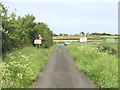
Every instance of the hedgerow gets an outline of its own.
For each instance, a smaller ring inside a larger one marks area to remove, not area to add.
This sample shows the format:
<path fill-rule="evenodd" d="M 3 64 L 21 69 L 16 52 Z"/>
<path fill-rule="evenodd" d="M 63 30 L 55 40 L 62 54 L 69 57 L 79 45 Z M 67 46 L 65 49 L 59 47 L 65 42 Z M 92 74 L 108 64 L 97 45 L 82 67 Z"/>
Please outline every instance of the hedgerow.
<path fill-rule="evenodd" d="M 8 12 L 8 8 L 3 5 L 5 4 L 1 3 L 0 2 L 1 11 L 0 9 L 1 15 L 1 21 L 2 26 L 0 31 L 2 34 L 2 50 L 3 54 L 9 51 L 13 50 L 13 48 L 21 48 L 26 46 L 30 46 L 34 45 L 33 42 L 35 38 L 36 40 L 37 35 L 40 34 L 41 34 L 44 40 L 43 39 L 42 43 L 41 47 L 49 48 L 52 44 L 53 43 L 52 38 L 52 32 L 49 27 L 45 23 L 41 22 L 35 22 L 35 18 L 34 16 L 29 14 L 24 16 L 17 16 L 14 12 L 10 14 Z"/>

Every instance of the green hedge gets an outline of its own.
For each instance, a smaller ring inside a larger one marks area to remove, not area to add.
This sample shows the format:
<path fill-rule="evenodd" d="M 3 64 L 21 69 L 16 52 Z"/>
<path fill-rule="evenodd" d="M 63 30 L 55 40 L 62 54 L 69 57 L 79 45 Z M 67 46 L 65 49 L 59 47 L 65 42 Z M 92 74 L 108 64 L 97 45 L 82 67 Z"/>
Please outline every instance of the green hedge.
<path fill-rule="evenodd" d="M 5 4 L 1 3 L 0 4 L 0 5 L 2 8 L 1 12 L 0 10 L 2 17 L 1 15 L 2 23 L 2 31 L 0 31 L 1 34 L 2 32 L 2 50 L 3 54 L 9 51 L 13 50 L 13 48 L 18 48 L 34 45 L 33 42 L 35 38 L 36 40 L 37 35 L 40 34 L 41 34 L 44 40 L 43 39 L 42 44 L 41 46 L 45 48 L 49 48 L 53 43 L 52 36 L 52 32 L 49 27 L 45 23 L 41 22 L 35 22 L 35 18 L 34 16 L 29 14 L 24 16 L 18 16 L 14 13 L 8 14 L 8 8 L 3 5 Z"/>

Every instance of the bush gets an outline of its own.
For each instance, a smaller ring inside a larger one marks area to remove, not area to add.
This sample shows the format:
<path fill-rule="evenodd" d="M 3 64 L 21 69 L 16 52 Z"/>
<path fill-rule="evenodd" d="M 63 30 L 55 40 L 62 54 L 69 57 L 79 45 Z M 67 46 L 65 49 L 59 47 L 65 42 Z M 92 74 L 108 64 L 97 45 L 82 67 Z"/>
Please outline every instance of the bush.
<path fill-rule="evenodd" d="M 117 51 L 113 48 L 107 45 L 102 44 L 98 46 L 98 49 L 103 52 L 106 52 L 110 54 L 116 54 Z"/>
<path fill-rule="evenodd" d="M 8 9 L 3 5 L 5 4 L 0 3 L 0 5 L 2 8 L 1 12 L 2 14 L 1 13 L 2 23 L 2 33 L 1 31 L 3 39 L 2 42 L 2 51 L 4 55 L 5 53 L 13 50 L 13 48 L 19 48 L 33 45 L 34 47 L 33 40 L 34 39 L 36 39 L 37 35 L 40 34 L 42 35 L 44 40 L 42 44 L 43 44 L 42 46 L 46 48 L 50 48 L 48 47 L 52 46 L 53 42 L 52 37 L 52 32 L 48 26 L 44 23 L 40 22 L 35 22 L 35 18 L 34 16 L 29 14 L 22 17 L 20 16 L 17 17 L 15 13 L 10 14 L 9 16 L 8 12 Z"/>

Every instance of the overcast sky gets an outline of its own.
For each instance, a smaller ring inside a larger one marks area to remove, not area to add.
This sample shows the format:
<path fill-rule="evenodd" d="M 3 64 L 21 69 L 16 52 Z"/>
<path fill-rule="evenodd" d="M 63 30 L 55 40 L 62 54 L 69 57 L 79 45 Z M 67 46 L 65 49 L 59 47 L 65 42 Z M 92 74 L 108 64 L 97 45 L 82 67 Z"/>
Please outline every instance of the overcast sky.
<path fill-rule="evenodd" d="M 36 17 L 36 21 L 39 22 L 43 22 L 47 24 L 51 29 L 53 32 L 57 34 L 62 33 L 74 34 L 82 32 L 82 31 L 86 33 L 89 32 L 89 33 L 94 32 L 104 32 L 114 34 L 118 33 L 118 0 L 25 0 L 27 1 L 21 0 L 4 0 L 6 6 L 9 7 L 9 11 L 11 11 L 15 9 L 17 9 L 16 13 L 18 14 L 16 15 L 20 15 L 24 16 L 26 14 L 32 14 Z"/>

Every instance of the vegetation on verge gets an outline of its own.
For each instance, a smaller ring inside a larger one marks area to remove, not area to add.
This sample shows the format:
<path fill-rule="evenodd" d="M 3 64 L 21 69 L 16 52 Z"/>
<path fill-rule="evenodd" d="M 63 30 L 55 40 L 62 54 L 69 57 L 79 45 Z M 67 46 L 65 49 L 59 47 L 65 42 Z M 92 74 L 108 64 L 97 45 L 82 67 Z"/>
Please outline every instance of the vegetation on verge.
<path fill-rule="evenodd" d="M 72 43 L 67 46 L 67 47 L 69 54 L 72 56 L 79 68 L 81 70 L 90 77 L 90 79 L 98 86 L 96 87 L 109 88 L 118 88 L 118 51 L 117 47 L 118 49 L 118 44 L 116 43 L 101 43 L 103 44 L 95 43 Z"/>
<path fill-rule="evenodd" d="M 6 57 L 3 60 L 1 64 L 2 68 L 2 77 L 3 75 L 2 82 L 2 88 L 31 88 L 37 77 L 38 77 L 39 73 L 43 68 L 46 63 L 47 63 L 48 57 L 50 54 L 53 48 L 54 47 L 48 48 L 50 49 L 45 49 L 39 48 L 39 49 L 35 47 L 26 47 L 22 49 L 19 49 L 11 53 L 7 53 Z"/>
<path fill-rule="evenodd" d="M 29 14 L 24 16 L 17 16 L 14 12 L 9 14 L 8 12 L 8 8 L 2 3 L 0 3 L 0 7 L 1 7 L 0 11 L 1 15 L 0 22 L 3 22 L 0 24 L 2 24 L 0 28 L 0 33 L 2 33 L 2 51 L 3 55 L 7 52 L 11 51 L 15 48 L 22 48 L 27 46 L 31 46 L 35 44 L 33 44 L 34 39 L 36 39 L 38 34 L 41 34 L 44 40 L 43 39 L 42 44 L 41 46 L 45 48 L 49 48 L 52 44 L 53 43 L 52 38 L 52 32 L 49 27 L 45 23 L 41 22 L 35 22 L 35 18 L 34 16 Z"/>
<path fill-rule="evenodd" d="M 51 47 L 53 43 L 52 38 L 52 32 L 49 27 L 45 23 L 41 22 L 35 22 L 35 18 L 34 16 L 29 14 L 27 15 L 21 16 L 17 16 L 15 12 L 9 13 L 8 9 L 4 4 L 0 2 L 0 25 L 0 33 L 2 34 L 2 38 L 0 39 L 0 43 L 2 40 L 2 47 L 1 46 L 0 49 L 2 48 L 2 52 L 3 57 L 1 58 L 0 56 L 0 59 L 2 59 L 0 67 L 2 67 L 2 80 L 0 79 L 2 83 L 2 87 L 5 88 L 27 88 L 32 87 L 32 85 L 39 73 L 39 70 L 43 70 L 42 69 L 47 61 L 48 57 L 52 50 L 52 47 Z M 40 48 L 39 49 L 35 47 L 34 42 L 34 41 L 37 37 L 38 33 L 39 35 L 40 33 L 44 40 L 43 40 Z"/>

